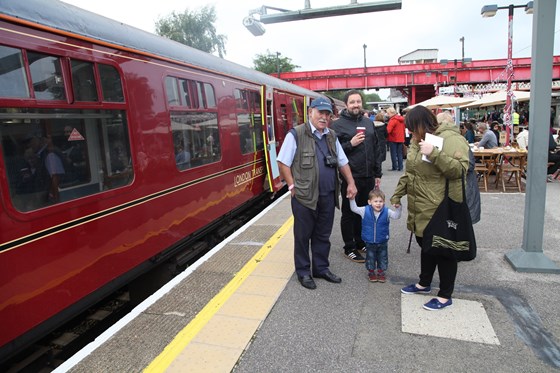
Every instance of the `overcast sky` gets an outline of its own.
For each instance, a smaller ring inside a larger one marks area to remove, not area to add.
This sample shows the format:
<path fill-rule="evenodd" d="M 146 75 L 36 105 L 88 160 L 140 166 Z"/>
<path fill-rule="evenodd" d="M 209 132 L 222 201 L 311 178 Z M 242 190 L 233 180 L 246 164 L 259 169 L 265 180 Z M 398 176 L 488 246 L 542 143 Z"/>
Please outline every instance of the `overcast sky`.
<path fill-rule="evenodd" d="M 396 65 L 399 57 L 418 49 L 438 49 L 438 59 L 458 59 L 462 58 L 460 37 L 464 37 L 465 58 L 476 60 L 507 58 L 508 9 L 501 10 L 492 18 L 482 18 L 480 12 L 483 5 L 496 3 L 500 6 L 508 6 L 512 1 L 480 0 L 402 0 L 402 9 L 389 11 L 265 25 L 267 31 L 263 36 L 255 37 L 243 26 L 242 21 L 251 10 L 264 5 L 292 10 L 304 9 L 305 0 L 246 0 L 242 1 L 224 0 L 165 0 L 149 1 L 125 0 L 65 0 L 63 1 L 150 32 L 154 32 L 156 19 L 169 15 L 173 11 L 180 12 L 197 10 L 207 4 L 214 5 L 217 15 L 217 33 L 227 35 L 225 59 L 250 67 L 256 54 L 266 53 L 267 49 L 273 53 L 279 52 L 284 56 L 291 58 L 293 64 L 301 66 L 296 71 L 361 67 L 364 63 L 364 44 L 366 44 L 366 61 L 368 66 Z M 531 53 L 532 15 L 526 15 L 523 8 L 516 8 L 513 23 L 513 57 L 529 57 Z M 311 0 L 311 8 L 319 8 L 351 4 L 349 0 Z M 556 10 L 554 54 L 560 54 L 560 42 L 558 38 L 560 19 L 558 5 Z M 515 5 L 523 5 L 528 2 L 518 0 Z M 375 1 L 366 0 L 358 3 L 369 3 Z"/>

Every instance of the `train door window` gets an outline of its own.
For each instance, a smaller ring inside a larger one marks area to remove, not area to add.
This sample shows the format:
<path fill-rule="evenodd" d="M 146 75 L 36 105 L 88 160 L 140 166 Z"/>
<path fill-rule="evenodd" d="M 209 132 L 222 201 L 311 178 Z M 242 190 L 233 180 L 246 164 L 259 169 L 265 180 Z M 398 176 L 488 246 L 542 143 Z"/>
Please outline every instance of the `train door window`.
<path fill-rule="evenodd" d="M 27 53 L 35 98 L 39 100 L 65 100 L 66 96 L 60 60 L 60 58 L 40 53 L 32 52 Z"/>
<path fill-rule="evenodd" d="M 0 46 L 0 68 L 0 97 L 23 98 L 29 98 L 30 96 L 27 81 L 27 75 L 24 67 L 22 50 L 3 46 Z"/>
<path fill-rule="evenodd" d="M 179 106 L 181 102 L 179 94 L 179 91 L 177 83 L 177 79 L 173 77 L 166 77 L 165 81 L 165 85 L 168 104 L 170 106 Z"/>
<path fill-rule="evenodd" d="M 267 105 L 267 114 L 268 138 L 268 142 L 270 143 L 275 141 L 275 133 L 273 124 L 272 109 L 272 103 L 271 99 L 266 101 Z"/>
<path fill-rule="evenodd" d="M 71 71 L 74 97 L 76 101 L 91 101 L 95 102 L 98 101 L 98 97 L 94 69 L 94 64 L 90 62 L 75 60 L 71 60 Z"/>
<path fill-rule="evenodd" d="M 118 110 L 43 109 L 18 108 L 0 108 L 0 137 L 12 204 L 19 211 L 26 212 L 94 194 L 128 184 L 132 181 L 133 175 L 125 111 Z"/>
<path fill-rule="evenodd" d="M 235 89 L 234 96 L 236 100 L 237 121 L 239 129 L 240 147 L 243 154 L 255 152 L 264 149 L 264 143 L 262 135 L 263 127 L 263 121 L 260 104 L 260 93 L 257 91 Z"/>
<path fill-rule="evenodd" d="M 289 130 L 288 120 L 287 113 L 287 108 L 285 104 L 281 104 L 280 107 L 279 114 L 280 129 L 281 133 L 287 133 Z"/>
<path fill-rule="evenodd" d="M 121 79 L 119 73 L 115 67 L 109 65 L 103 64 L 98 64 L 98 68 L 103 96 L 103 100 L 109 102 L 124 102 L 124 97 Z"/>
<path fill-rule="evenodd" d="M 292 101 L 292 124 L 291 122 L 292 128 L 303 121 L 300 117 L 300 116 L 297 99 L 293 98 Z"/>

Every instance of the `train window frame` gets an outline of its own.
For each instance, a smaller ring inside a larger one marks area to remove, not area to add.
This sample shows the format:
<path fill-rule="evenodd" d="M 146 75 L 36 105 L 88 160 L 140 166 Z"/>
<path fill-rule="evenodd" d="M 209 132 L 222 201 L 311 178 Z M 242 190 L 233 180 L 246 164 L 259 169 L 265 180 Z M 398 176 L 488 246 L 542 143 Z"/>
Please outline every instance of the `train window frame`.
<path fill-rule="evenodd" d="M 5 103 L 0 109 L 0 152 L 2 156 L 6 195 L 13 211 L 26 214 L 47 208 L 54 208 L 64 203 L 129 185 L 134 181 L 130 135 L 127 116 L 128 105 L 125 101 L 123 74 L 113 61 L 96 58 L 86 59 L 71 55 L 57 55 L 40 50 L 0 46 L 16 52 L 16 58 L 23 59 L 24 67 L 17 67 L 27 77 L 19 79 L 19 84 L 29 91 L 29 97 L 18 98 L 1 96 Z M 60 78 L 55 88 L 64 92 L 59 95 L 37 95 L 35 89 L 41 77 L 52 80 L 53 74 Z M 74 92 L 76 77 L 72 73 L 79 65 L 86 66 L 86 78 L 91 86 L 86 97 Z M 36 181 L 31 188 L 17 189 L 23 186 L 16 181 L 19 171 Z M 44 75 L 33 75 L 30 65 L 35 60 L 48 65 L 34 67 Z M 29 151 L 31 142 L 40 144 L 40 151 Z M 33 173 L 41 168 L 44 176 L 46 170 L 48 175 L 41 179 Z M 112 81 L 109 86 L 101 84 L 101 76 Z M 122 149 L 118 155 L 114 149 Z M 33 159 L 36 163 L 24 163 Z M 44 151 L 44 158 L 38 156 Z"/>
<path fill-rule="evenodd" d="M 221 132 L 218 120 L 218 108 L 216 102 L 214 89 L 211 83 L 167 74 L 164 78 L 164 83 L 166 95 L 166 101 L 169 107 L 170 123 L 170 130 L 175 163 L 177 170 L 181 172 L 196 167 L 214 163 L 221 161 L 223 152 L 221 148 Z M 176 104 L 175 95 L 181 102 Z"/>

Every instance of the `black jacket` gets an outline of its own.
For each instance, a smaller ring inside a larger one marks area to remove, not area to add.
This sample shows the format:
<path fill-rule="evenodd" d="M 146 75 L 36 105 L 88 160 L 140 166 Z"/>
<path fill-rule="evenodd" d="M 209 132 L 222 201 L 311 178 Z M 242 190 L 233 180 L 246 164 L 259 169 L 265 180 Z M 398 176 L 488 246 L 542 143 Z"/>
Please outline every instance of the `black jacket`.
<path fill-rule="evenodd" d="M 331 126 L 336 133 L 340 143 L 349 161 L 349 164 L 354 178 L 361 177 L 370 177 L 381 178 L 382 174 L 381 163 L 382 163 L 380 146 L 376 131 L 372 122 L 361 114 L 357 117 L 348 113 L 347 109 L 343 109 L 339 118 Z M 354 148 L 350 142 L 355 135 L 357 127 L 366 127 L 366 137 L 364 142 Z"/>

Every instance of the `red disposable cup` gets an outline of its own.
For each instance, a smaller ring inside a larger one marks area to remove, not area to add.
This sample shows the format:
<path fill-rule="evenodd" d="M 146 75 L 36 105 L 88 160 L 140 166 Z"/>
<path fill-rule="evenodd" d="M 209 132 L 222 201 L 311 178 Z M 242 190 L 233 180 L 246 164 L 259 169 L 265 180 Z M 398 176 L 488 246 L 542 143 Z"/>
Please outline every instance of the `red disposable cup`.
<path fill-rule="evenodd" d="M 364 127 L 357 127 L 357 133 L 365 134 L 366 128 Z"/>

